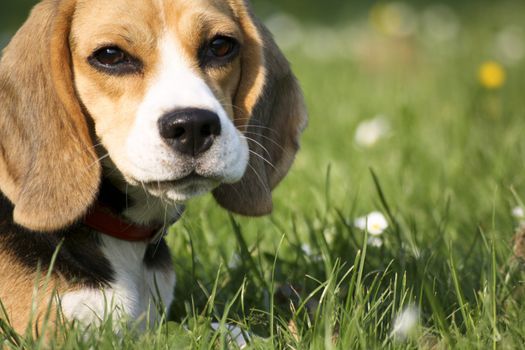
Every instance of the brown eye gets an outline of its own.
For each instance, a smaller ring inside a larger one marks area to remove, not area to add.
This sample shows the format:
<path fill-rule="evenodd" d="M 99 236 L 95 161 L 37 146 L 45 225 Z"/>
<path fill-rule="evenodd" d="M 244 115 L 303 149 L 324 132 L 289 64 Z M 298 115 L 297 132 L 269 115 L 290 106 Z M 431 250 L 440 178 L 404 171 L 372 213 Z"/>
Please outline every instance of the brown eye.
<path fill-rule="evenodd" d="M 123 51 L 116 47 L 109 47 L 98 50 L 94 55 L 94 58 L 100 63 L 104 65 L 109 65 L 107 66 L 116 65 L 122 63 L 126 60 L 126 55 Z"/>
<path fill-rule="evenodd" d="M 142 63 L 137 59 L 133 57 L 118 47 L 116 46 L 109 46 L 96 50 L 88 59 L 89 64 L 98 70 L 108 74 L 117 75 L 122 75 L 140 72 L 142 68 Z"/>
<path fill-rule="evenodd" d="M 220 35 L 216 36 L 210 41 L 204 44 L 200 51 L 201 57 L 201 67 L 218 67 L 225 66 L 233 60 L 240 51 L 240 46 L 236 39 L 227 36 Z"/>
<path fill-rule="evenodd" d="M 213 55 L 214 56 L 218 58 L 222 58 L 227 56 L 232 52 L 235 47 L 236 42 L 231 38 L 223 37 L 216 37 L 210 44 L 210 51 Z"/>

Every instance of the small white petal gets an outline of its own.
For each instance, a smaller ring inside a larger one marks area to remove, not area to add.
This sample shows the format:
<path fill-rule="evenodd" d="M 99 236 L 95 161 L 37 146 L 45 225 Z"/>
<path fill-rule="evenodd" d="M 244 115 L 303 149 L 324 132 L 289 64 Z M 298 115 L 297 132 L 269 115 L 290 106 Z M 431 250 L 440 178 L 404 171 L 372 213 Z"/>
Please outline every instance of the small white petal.
<path fill-rule="evenodd" d="M 366 120 L 359 124 L 356 130 L 355 135 L 355 141 L 359 146 L 366 147 L 371 147 L 377 143 L 381 139 L 387 135 L 389 131 L 389 125 L 385 118 L 381 116 L 379 116 L 370 120 Z"/>
<path fill-rule="evenodd" d="M 381 248 L 383 245 L 383 240 L 377 237 L 369 237 L 368 240 L 368 245 L 373 246 L 371 247 Z"/>
<path fill-rule="evenodd" d="M 312 249 L 310 245 L 305 243 L 301 245 L 301 249 L 305 255 L 310 256 L 312 255 Z"/>
<path fill-rule="evenodd" d="M 525 212 L 523 208 L 519 206 L 512 209 L 512 215 L 516 218 L 524 218 L 525 216 Z"/>
<path fill-rule="evenodd" d="M 393 324 L 392 335 L 403 339 L 407 337 L 415 330 L 419 323 L 420 312 L 418 308 L 414 306 L 409 306 L 400 313 L 395 319 Z"/>
<path fill-rule="evenodd" d="M 228 267 L 231 269 L 235 269 L 241 266 L 241 262 L 242 260 L 238 253 L 234 253 L 231 258 L 228 264 Z"/>
<path fill-rule="evenodd" d="M 366 228 L 366 217 L 359 217 L 361 218 L 357 218 L 354 222 L 354 226 L 362 230 L 365 230 Z"/>

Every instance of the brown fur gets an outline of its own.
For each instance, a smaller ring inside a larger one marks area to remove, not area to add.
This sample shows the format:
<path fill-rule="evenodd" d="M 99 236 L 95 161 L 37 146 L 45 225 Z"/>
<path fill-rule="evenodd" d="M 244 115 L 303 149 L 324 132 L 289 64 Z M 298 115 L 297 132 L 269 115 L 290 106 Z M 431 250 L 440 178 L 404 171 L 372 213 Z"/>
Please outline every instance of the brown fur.
<path fill-rule="evenodd" d="M 117 150 L 124 145 L 138 107 L 158 66 L 158 40 L 166 29 L 181 43 L 187 59 L 195 63 L 193 68 L 207 83 L 239 129 L 246 131 L 251 150 L 260 156 L 251 156 L 249 169 L 238 184 L 221 186 L 213 192 L 217 201 L 228 210 L 247 215 L 264 215 L 272 210 L 271 192 L 288 171 L 299 145 L 298 138 L 306 123 L 306 114 L 302 94 L 286 60 L 263 25 L 256 20 L 246 0 L 147 0 L 132 3 L 128 0 L 43 0 L 32 12 L 29 18 L 7 47 L 0 62 L 0 189 L 14 205 L 13 221 L 31 231 L 48 232 L 68 228 L 82 217 L 95 200 L 100 185 L 101 169 L 90 135 L 94 134 L 89 125 L 93 125 L 102 144 Z M 36 274 L 16 260 L 0 239 L 0 298 L 7 307 L 16 330 L 23 331 L 28 319 Z M 106 75 L 91 68 L 86 59 L 94 50 L 107 43 L 117 44 L 144 62 L 144 70 L 139 74 L 119 77 Z M 212 39 L 218 33 L 232 35 L 242 44 L 241 54 L 233 63 L 220 69 L 201 70 L 196 59 L 199 45 L 204 39 Z M 69 282 L 55 276 L 51 284 L 69 290 Z M 41 300 L 49 300 L 51 293 L 47 288 Z"/>
<path fill-rule="evenodd" d="M 52 299 L 53 293 L 56 292 L 62 283 L 59 277 L 53 275 L 48 279 L 46 276 L 47 271 L 43 271 L 38 273 L 27 269 L 18 264 L 16 260 L 6 252 L 0 251 L 0 276 L 2 276 L 2 284 L 0 287 L 0 299 L 5 307 L 9 321 L 11 326 L 20 333 L 23 333 L 28 326 L 32 326 L 32 332 L 35 334 L 42 334 L 44 321 L 47 319 L 46 325 L 50 326 L 48 330 L 51 328 L 56 320 L 56 304 Z M 0 318 L 4 318 L 4 316 L 0 310 Z"/>
<path fill-rule="evenodd" d="M 0 65 L 0 142 L 4 151 L 0 162 L 7 170 L 0 171 L 0 188 L 15 205 L 14 220 L 29 229 L 48 231 L 59 229 L 72 223 L 85 212 L 95 197 L 99 183 L 100 171 L 85 120 L 74 92 L 67 38 L 72 7 L 71 1 L 62 1 L 60 10 L 56 6 L 57 1 L 45 1 L 36 6 L 27 22 L 16 35 L 4 53 Z"/>

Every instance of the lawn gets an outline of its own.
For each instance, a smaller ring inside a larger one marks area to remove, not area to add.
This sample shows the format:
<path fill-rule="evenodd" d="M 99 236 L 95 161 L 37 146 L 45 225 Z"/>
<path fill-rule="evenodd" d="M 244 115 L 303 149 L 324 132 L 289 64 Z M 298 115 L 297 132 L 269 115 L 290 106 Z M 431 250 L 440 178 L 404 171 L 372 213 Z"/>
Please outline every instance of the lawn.
<path fill-rule="evenodd" d="M 377 5 L 334 22 L 300 21 L 282 13 L 268 15 L 266 19 L 290 60 L 304 90 L 310 114 L 310 124 L 302 140 L 302 149 L 290 174 L 276 191 L 274 215 L 259 220 L 231 216 L 207 197 L 191 202 L 184 218 L 176 224 L 168 238 L 177 274 L 176 300 L 165 323 L 141 336 L 130 331 L 115 337 L 110 320 L 100 328 L 83 333 L 77 329 L 66 330 L 55 340 L 62 348 L 189 349 L 231 348 L 226 324 L 235 324 L 253 336 L 248 349 L 335 349 L 410 348 L 437 349 L 453 348 L 514 349 L 525 345 L 525 236 L 524 202 L 525 198 L 525 4 L 516 1 L 469 4 L 458 7 L 423 5 L 415 7 L 400 3 Z M 7 348 L 44 347 L 40 340 L 4 333 Z M 368 231 L 358 219 L 376 211 L 383 215 L 369 216 Z M 210 330 L 211 321 L 222 324 L 217 331 Z M 372 225 L 378 216 L 379 225 Z"/>

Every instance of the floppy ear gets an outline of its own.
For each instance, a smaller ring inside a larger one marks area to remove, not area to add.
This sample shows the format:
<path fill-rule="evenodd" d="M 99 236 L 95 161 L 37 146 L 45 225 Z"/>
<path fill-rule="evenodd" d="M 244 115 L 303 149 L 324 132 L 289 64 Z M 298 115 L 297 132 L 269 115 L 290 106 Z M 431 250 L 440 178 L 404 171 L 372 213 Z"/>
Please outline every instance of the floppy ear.
<path fill-rule="evenodd" d="M 52 1 L 46 0 L 35 7 L 27 21 L 14 37 L 4 52 L 0 65 L 0 189 L 14 205 L 13 217 L 16 223 L 35 231 L 53 231 L 61 229 L 71 224 L 84 214 L 95 198 L 98 188 L 101 171 L 83 112 L 74 90 L 69 43 L 70 25 L 75 6 L 75 0 Z"/>
<path fill-rule="evenodd" d="M 272 211 L 272 199 L 271 192 L 287 173 L 299 148 L 299 138 L 307 123 L 307 114 L 302 93 L 297 81 L 290 68 L 289 64 L 277 46 L 268 30 L 253 15 L 245 0 L 229 0 L 230 4 L 240 23 L 244 34 L 244 39 L 241 68 L 242 74 L 235 102 L 236 112 L 235 119 L 237 127 L 244 131 L 247 137 L 250 149 L 250 163 L 242 180 L 234 185 L 223 184 L 213 192 L 217 202 L 230 211 L 244 215 L 257 216 L 268 214 Z"/>

